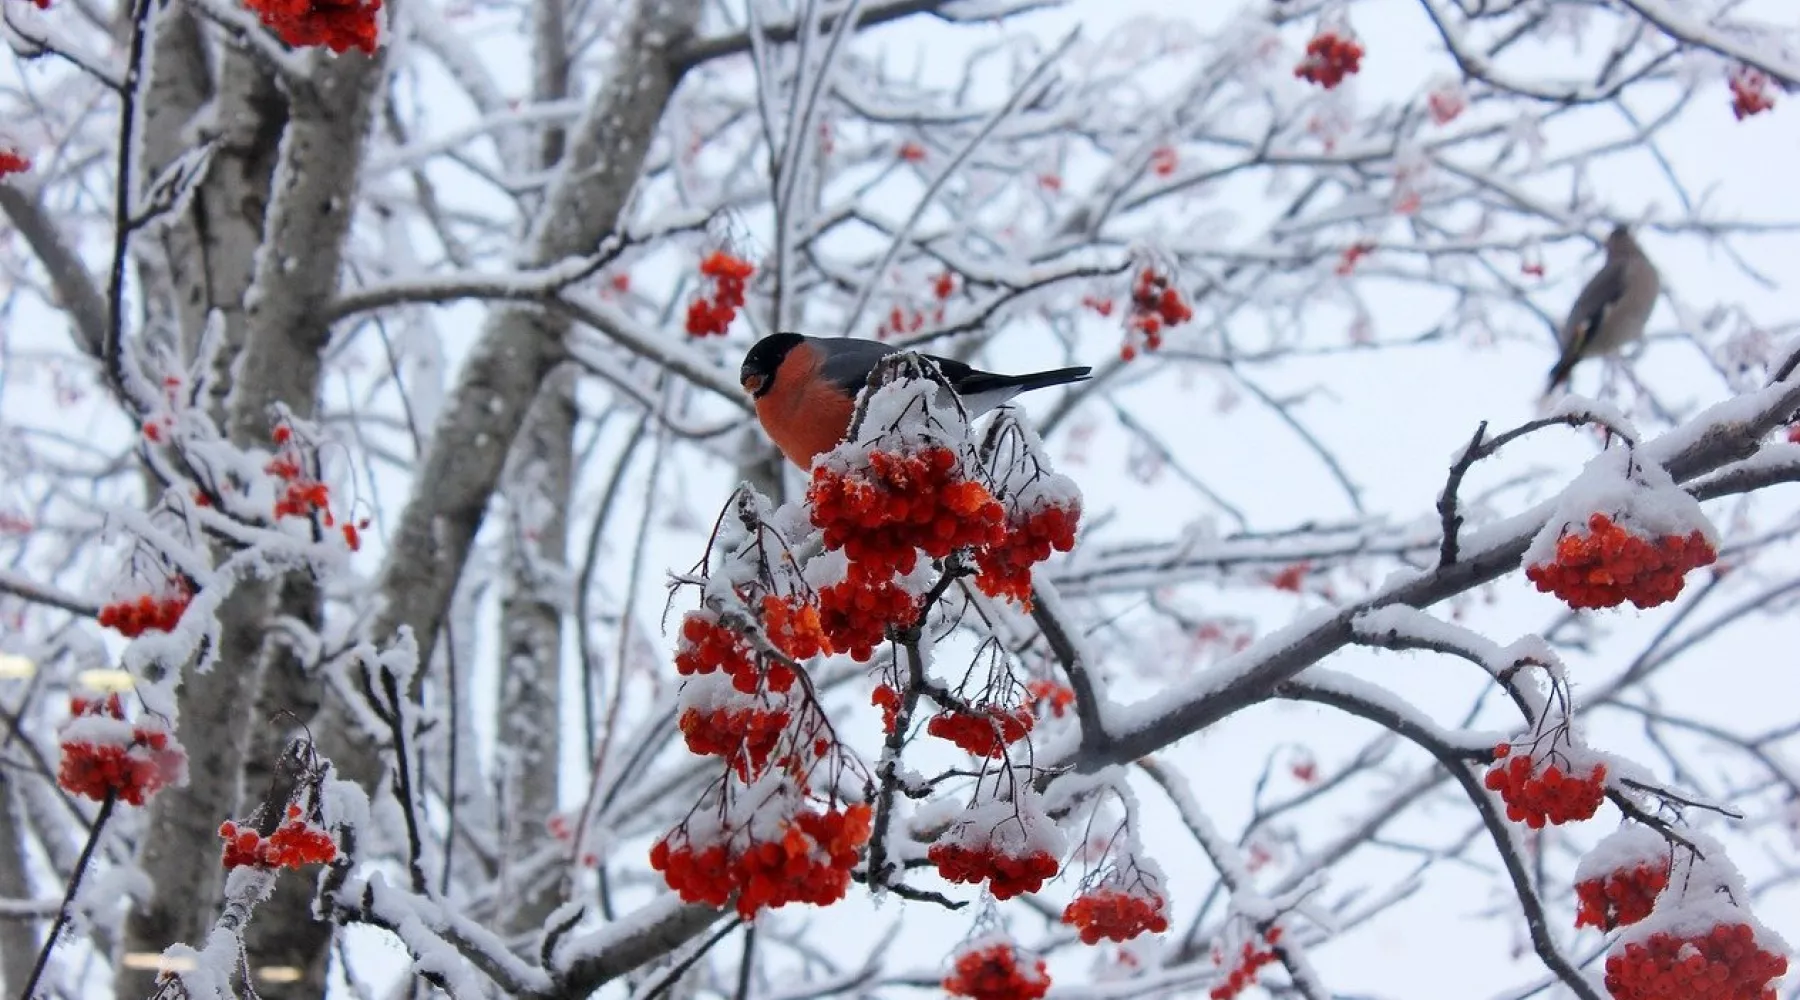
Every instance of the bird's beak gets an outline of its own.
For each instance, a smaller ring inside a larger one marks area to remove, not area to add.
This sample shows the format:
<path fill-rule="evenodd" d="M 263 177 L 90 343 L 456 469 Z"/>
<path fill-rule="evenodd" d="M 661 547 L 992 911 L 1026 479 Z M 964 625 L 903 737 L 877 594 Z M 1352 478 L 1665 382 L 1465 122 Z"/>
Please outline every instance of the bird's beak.
<path fill-rule="evenodd" d="M 740 383 L 747 393 L 754 397 L 758 395 L 765 383 L 765 377 L 757 372 L 743 368 L 740 372 Z"/>

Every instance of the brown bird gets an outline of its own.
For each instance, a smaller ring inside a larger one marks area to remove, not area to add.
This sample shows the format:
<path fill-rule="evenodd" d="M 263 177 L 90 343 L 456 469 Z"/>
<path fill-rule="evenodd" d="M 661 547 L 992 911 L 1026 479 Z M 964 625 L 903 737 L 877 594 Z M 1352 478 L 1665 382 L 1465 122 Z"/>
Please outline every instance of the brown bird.
<path fill-rule="evenodd" d="M 1559 335 L 1561 354 L 1550 371 L 1546 394 L 1568 380 L 1575 365 L 1586 358 L 1612 354 L 1641 337 L 1660 290 L 1660 276 L 1626 226 L 1618 226 L 1607 236 L 1605 263 L 1580 292 Z"/>

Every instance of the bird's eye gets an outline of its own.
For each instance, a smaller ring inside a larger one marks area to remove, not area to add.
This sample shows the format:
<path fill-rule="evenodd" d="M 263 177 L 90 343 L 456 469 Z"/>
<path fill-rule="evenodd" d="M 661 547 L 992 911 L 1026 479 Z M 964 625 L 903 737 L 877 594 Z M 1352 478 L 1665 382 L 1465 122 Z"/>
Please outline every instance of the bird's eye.
<path fill-rule="evenodd" d="M 760 392 L 765 383 L 765 377 L 754 372 L 741 376 L 741 384 L 746 391 L 753 396 Z"/>

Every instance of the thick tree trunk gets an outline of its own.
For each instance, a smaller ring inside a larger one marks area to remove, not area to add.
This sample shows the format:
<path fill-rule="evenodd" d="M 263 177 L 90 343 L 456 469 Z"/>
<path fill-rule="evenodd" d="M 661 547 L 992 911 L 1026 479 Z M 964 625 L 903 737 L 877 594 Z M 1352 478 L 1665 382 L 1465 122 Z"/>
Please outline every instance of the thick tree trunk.
<path fill-rule="evenodd" d="M 571 498 L 573 433 L 576 421 L 574 368 L 565 366 L 548 379 L 514 448 L 506 495 L 515 520 L 508 531 L 509 553 L 502 607 L 502 663 L 499 738 L 500 774 L 505 797 L 502 812 L 505 821 L 504 864 L 527 858 L 549 844 L 545 822 L 558 805 L 563 615 L 569 604 L 566 582 L 567 511 Z M 534 880 L 515 884 L 503 905 L 502 927 L 514 933 L 535 930 L 561 901 L 555 882 Z"/>
<path fill-rule="evenodd" d="M 205 200 L 198 216 L 204 265 L 194 272 L 227 318 L 227 390 L 221 403 L 233 443 L 249 447 L 267 440 L 272 403 L 284 403 L 302 417 L 313 412 L 327 326 L 320 318 L 336 292 L 340 259 L 381 63 L 353 53 L 321 64 L 314 85 L 280 117 L 283 107 L 253 74 L 235 90 L 235 114 L 219 116 L 233 130 L 226 150 L 241 150 L 237 170 L 216 166 L 207 183 L 230 206 Z M 155 799 L 141 863 L 156 884 L 152 899 L 127 921 L 129 951 L 158 951 L 175 941 L 196 942 L 211 920 L 221 885 L 216 833 L 218 823 L 245 808 L 245 777 L 254 731 L 288 728 L 268 715 L 272 709 L 306 710 L 301 664 L 271 639 L 268 623 L 278 614 L 316 622 L 318 597 L 310 583 L 247 579 L 222 607 L 222 656 L 212 672 L 183 679 L 181 732 L 190 754 L 190 784 Z M 251 967 L 280 964 L 303 970 L 294 982 L 258 984 L 266 1000 L 322 995 L 329 930 L 314 922 L 304 880 L 289 875 L 259 912 L 256 941 L 280 952 L 272 962 L 252 953 Z M 154 988 L 151 974 L 121 969 L 116 987 L 120 996 L 145 996 Z M 271 178 L 260 180 L 262 143 L 280 137 Z M 283 701 L 279 705 L 261 696 L 265 678 Z M 275 734 L 264 733 L 258 751 L 280 744 Z"/>
<path fill-rule="evenodd" d="M 26 841 L 27 834 L 21 812 L 23 804 L 14 786 L 20 777 L 0 772 L 0 898 L 28 899 L 33 897 L 27 873 Z M 0 922 L 0 986 L 13 996 L 22 991 L 35 961 L 39 943 L 30 920 L 7 919 Z"/>

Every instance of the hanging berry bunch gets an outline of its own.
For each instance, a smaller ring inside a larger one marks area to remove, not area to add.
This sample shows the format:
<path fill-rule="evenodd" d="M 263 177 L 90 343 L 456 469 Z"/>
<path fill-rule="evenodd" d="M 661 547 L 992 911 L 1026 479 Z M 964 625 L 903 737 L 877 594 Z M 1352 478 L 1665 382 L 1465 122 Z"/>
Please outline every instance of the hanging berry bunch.
<path fill-rule="evenodd" d="M 177 628 L 193 596 L 191 586 L 184 577 L 176 575 L 150 587 L 148 592 L 112 601 L 99 608 L 97 620 L 101 626 L 113 628 L 126 638 L 135 638 L 147 632 L 170 633 Z"/>
<path fill-rule="evenodd" d="M 1698 850 L 1679 850 L 1668 888 L 1658 896 L 1651 914 L 1621 932 L 1606 956 L 1604 984 L 1614 1000 L 1656 1000 L 1679 997 L 1683 1000 L 1765 1000 L 1775 994 L 1771 983 L 1787 972 L 1789 947 L 1743 908 L 1741 901 L 1749 898 L 1742 876 L 1730 865 L 1721 846 L 1702 836 L 1693 837 Z"/>
<path fill-rule="evenodd" d="M 929 692 L 943 709 L 927 722 L 927 735 L 948 741 L 976 758 L 998 759 L 1006 756 L 1008 747 L 1025 739 L 1033 729 L 1036 721 L 1030 705 L 1025 702 L 1025 690 L 1012 673 L 1009 661 L 997 643 L 985 643 L 977 659 L 977 664 L 952 691 L 931 685 Z"/>
<path fill-rule="evenodd" d="M 366 518 L 353 522 L 347 518 L 341 520 L 331 509 L 330 487 L 324 481 L 316 431 L 289 418 L 284 418 L 276 423 L 270 436 L 277 450 L 262 470 L 277 480 L 272 515 L 274 519 L 295 518 L 312 522 L 316 538 L 329 531 L 339 534 L 348 550 L 355 551 L 360 548 L 361 532 L 367 530 L 369 522 Z"/>
<path fill-rule="evenodd" d="M 1168 329 L 1186 322 L 1193 317 L 1191 307 L 1165 271 L 1146 264 L 1137 273 L 1132 284 L 1130 309 L 1125 318 L 1125 341 L 1120 352 L 1122 360 L 1129 361 L 1135 358 L 1139 349 L 1154 351 L 1161 347 L 1163 333 Z"/>
<path fill-rule="evenodd" d="M 714 250 L 703 259 L 698 267 L 703 280 L 709 286 L 706 292 L 690 302 L 686 317 L 686 330 L 692 336 L 725 335 L 737 312 L 745 303 L 747 282 L 754 272 L 754 266 L 748 261 L 722 250 Z"/>
<path fill-rule="evenodd" d="M 1092 945 L 1104 939 L 1123 943 L 1145 933 L 1164 933 L 1168 928 L 1166 883 L 1159 869 L 1146 858 L 1129 852 L 1088 880 L 1079 893 L 1066 907 L 1061 917 L 1062 922 L 1076 928 L 1083 942 Z"/>
<path fill-rule="evenodd" d="M 1642 609 L 1672 601 L 1681 592 L 1686 573 L 1716 561 L 1717 533 L 1695 499 L 1674 484 L 1667 471 L 1653 462 L 1639 459 L 1633 447 L 1610 448 L 1594 458 L 1563 495 L 1562 504 L 1525 552 L 1526 575 L 1541 591 L 1553 593 L 1574 608 L 1609 608 L 1628 601 Z"/>
<path fill-rule="evenodd" d="M 12 174 L 24 173 L 32 168 L 32 161 L 23 151 L 23 146 L 10 136 L 0 133 L 0 179 Z M 40 6 L 47 6 L 48 0 L 40 0 Z"/>
<path fill-rule="evenodd" d="M 942 878 L 952 882 L 982 884 L 999 901 L 1037 891 L 1058 872 L 1065 845 L 1061 832 L 1045 811 L 1027 770 L 1003 765 L 995 767 L 978 780 L 967 809 L 938 836 L 926 854 Z"/>
<path fill-rule="evenodd" d="M 1000 540 L 976 552 L 977 587 L 990 596 L 1007 598 L 1029 608 L 1032 588 L 1031 573 L 1034 566 L 1048 559 L 1052 551 L 1072 551 L 1081 515 L 1081 495 L 1074 481 L 1052 470 L 1043 443 L 1034 430 L 1004 411 L 991 423 L 982 448 L 982 460 L 1005 508 L 1004 534 Z"/>
<path fill-rule="evenodd" d="M 324 788 L 331 767 L 319 758 L 310 739 L 303 737 L 291 741 L 279 765 L 284 774 L 295 781 L 285 800 L 264 801 L 244 821 L 225 820 L 217 831 L 223 843 L 221 863 L 228 870 L 246 866 L 269 870 L 287 868 L 296 870 L 311 864 L 329 864 L 337 860 L 340 851 L 334 837 L 328 830 L 324 807 Z M 270 818 L 271 811 L 280 819 Z"/>
<path fill-rule="evenodd" d="M 1596 813 L 1605 796 L 1607 765 L 1599 755 L 1576 742 L 1565 723 L 1532 741 L 1499 744 L 1494 748 L 1495 762 L 1483 782 L 1487 788 L 1498 793 L 1505 804 L 1508 819 L 1535 829 L 1589 819 Z"/>
<path fill-rule="evenodd" d="M 381 38 L 380 15 L 381 0 L 246 0 L 246 6 L 257 13 L 265 26 L 269 27 L 286 44 L 297 47 L 323 47 L 340 54 L 354 48 L 368 54 L 374 54 Z"/>
<path fill-rule="evenodd" d="M 73 697 L 70 704 L 71 717 L 58 730 L 61 754 L 57 782 L 67 792 L 101 802 L 109 796 L 138 807 L 162 787 L 184 785 L 187 780 L 187 755 L 164 720 L 149 716 L 134 723 L 126 720 L 121 697 L 115 693 L 102 698 Z"/>
<path fill-rule="evenodd" d="M 227 870 L 243 866 L 298 869 L 309 864 L 328 864 L 337 858 L 337 845 L 328 832 L 308 822 L 300 805 L 288 805 L 284 820 L 272 833 L 265 837 L 252 827 L 241 827 L 231 820 L 220 824 L 219 835 L 224 842 L 222 863 Z"/>
<path fill-rule="evenodd" d="M 1727 79 L 1732 98 L 1732 110 L 1736 119 L 1740 121 L 1746 118 L 1772 109 L 1774 105 L 1773 87 L 1767 75 L 1759 70 L 1739 63 L 1729 70 Z"/>
<path fill-rule="evenodd" d="M 1222 969 L 1225 978 L 1208 992 L 1209 1000 L 1232 1000 L 1257 981 L 1261 969 L 1277 960 L 1276 948 L 1285 933 L 1279 924 L 1271 924 L 1258 935 L 1240 934 L 1245 938 L 1238 944 L 1218 947 L 1213 954 L 1213 963 Z M 1228 965 L 1226 960 L 1229 955 L 1231 960 Z"/>
<path fill-rule="evenodd" d="M 1443 126 L 1461 115 L 1468 105 L 1468 94 L 1460 78 L 1447 76 L 1438 78 L 1431 86 L 1426 96 L 1427 110 L 1435 125 Z"/>
<path fill-rule="evenodd" d="M 1364 50 L 1348 27 L 1327 27 L 1322 29 L 1309 40 L 1303 57 L 1293 72 L 1296 77 L 1329 90 L 1335 88 L 1348 76 L 1358 73 Z"/>
<path fill-rule="evenodd" d="M 818 530 L 827 558 L 815 558 L 807 568 L 808 580 L 818 589 L 823 627 L 833 647 L 862 661 L 870 658 L 890 627 L 911 625 L 918 617 L 929 579 L 920 577 L 921 555 L 939 563 L 957 553 L 1003 542 L 1005 510 L 981 480 L 981 471 L 969 446 L 967 421 L 949 389 L 925 374 L 919 363 L 904 355 L 885 370 L 900 377 L 883 385 L 879 368 L 876 388 L 863 400 L 854 438 L 817 460 L 805 501 L 811 525 Z"/>
<path fill-rule="evenodd" d="M 1646 826 L 1632 822 L 1622 827 L 1594 846 L 1579 862 L 1573 879 L 1578 905 L 1575 927 L 1591 926 L 1606 931 L 1638 923 L 1650 914 L 1658 896 L 1669 884 L 1673 854 L 1671 843 L 1661 834 Z"/>
<path fill-rule="evenodd" d="M 684 901 L 722 907 L 732 902 L 740 915 L 748 920 L 760 910 L 798 902 L 824 906 L 839 901 L 848 890 L 851 872 L 869 838 L 871 811 L 867 804 L 815 803 L 781 769 L 772 769 L 746 785 L 722 778 L 683 823 L 655 843 L 650 854 L 651 865 Z"/>
<path fill-rule="evenodd" d="M 679 725 L 691 753 L 721 759 L 725 768 L 691 814 L 652 847 L 651 864 L 684 900 L 718 906 L 733 902 L 742 916 L 796 902 L 826 905 L 842 898 L 870 834 L 872 811 L 866 803 L 845 801 L 845 786 L 867 787 L 868 774 L 841 744 L 807 680 L 803 660 L 834 650 L 820 609 L 786 540 L 804 536 L 805 515 L 798 503 L 773 511 L 765 499 L 746 488 L 737 492 L 720 523 L 700 575 L 678 579 L 677 586 L 699 586 L 706 604 L 684 616 L 676 658 L 677 671 L 686 677 L 679 696 Z"/>
<path fill-rule="evenodd" d="M 943 988 L 949 995 L 979 1000 L 1038 1000 L 1046 995 L 1051 984 L 1045 961 L 1027 953 L 1003 933 L 993 932 L 974 939 L 959 947 L 952 957 L 953 969 L 943 982 Z"/>

